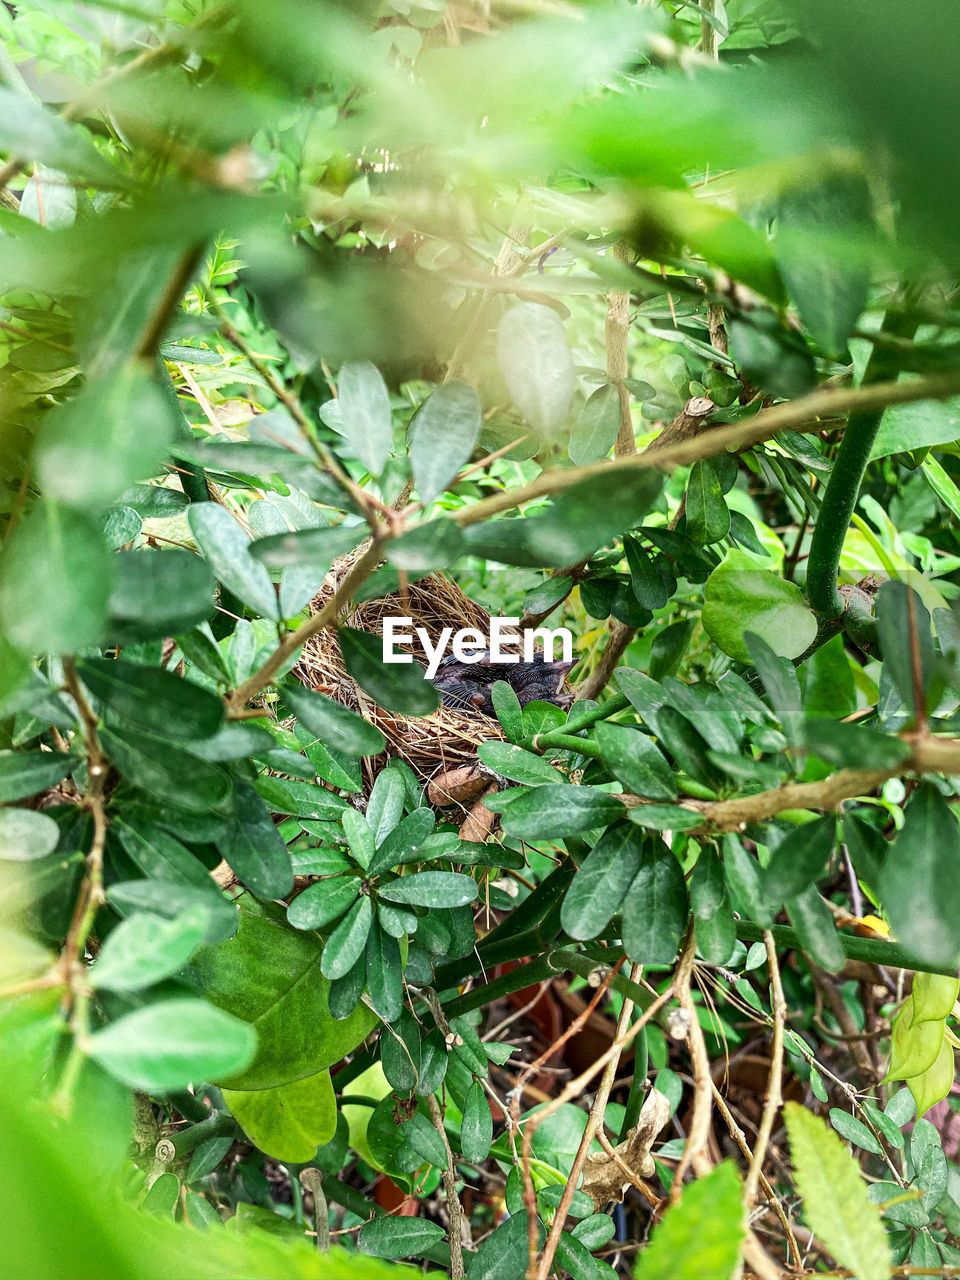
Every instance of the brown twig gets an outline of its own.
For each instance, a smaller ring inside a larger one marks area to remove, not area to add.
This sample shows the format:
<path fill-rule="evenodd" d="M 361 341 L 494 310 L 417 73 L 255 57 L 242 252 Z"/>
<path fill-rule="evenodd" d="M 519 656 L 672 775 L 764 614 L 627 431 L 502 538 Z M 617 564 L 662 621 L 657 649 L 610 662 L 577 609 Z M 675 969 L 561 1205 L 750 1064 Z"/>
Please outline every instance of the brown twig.
<path fill-rule="evenodd" d="M 463 1212 L 456 1188 L 456 1171 L 454 1157 L 445 1131 L 442 1111 L 435 1096 L 430 1095 L 427 1100 L 432 1122 L 443 1143 L 447 1160 L 446 1167 L 441 1171 L 449 1215 L 449 1235 L 451 1259 L 451 1280 L 464 1280 L 465 1274 L 462 1237 L 463 1225 Z"/>
<path fill-rule="evenodd" d="M 787 1013 L 787 1009 L 773 936 L 765 929 L 764 940 L 770 976 L 771 1002 L 773 1029 L 771 1059 L 766 1096 L 756 1142 L 744 1186 L 744 1210 L 749 1214 L 755 1202 L 764 1160 L 776 1117 L 782 1102 L 782 1080 L 784 1045 L 784 1029 Z"/>
<path fill-rule="evenodd" d="M 671 1203 L 676 1203 L 682 1191 L 685 1171 L 692 1168 L 699 1178 L 710 1172 L 712 1164 L 709 1154 L 709 1139 L 712 1108 L 712 1080 L 709 1057 L 693 999 L 691 987 L 694 965 L 695 943 L 694 927 L 691 923 L 688 944 L 674 981 L 677 997 L 686 1019 L 686 1039 L 693 1073 L 694 1089 L 693 1113 L 682 1156 L 674 1175 L 670 1195 Z"/>

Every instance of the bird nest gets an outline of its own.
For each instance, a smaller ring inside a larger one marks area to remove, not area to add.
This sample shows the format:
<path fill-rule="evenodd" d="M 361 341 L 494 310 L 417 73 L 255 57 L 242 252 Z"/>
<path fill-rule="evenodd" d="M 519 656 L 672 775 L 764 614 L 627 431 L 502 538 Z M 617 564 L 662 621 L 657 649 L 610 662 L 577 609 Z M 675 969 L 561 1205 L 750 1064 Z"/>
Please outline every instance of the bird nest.
<path fill-rule="evenodd" d="M 408 717 L 382 708 L 347 674 L 335 629 L 325 628 L 306 642 L 293 674 L 306 686 L 328 696 L 358 713 L 381 730 L 387 741 L 385 756 L 404 760 L 423 781 L 464 765 L 476 765 L 479 744 L 504 737 L 497 721 L 479 712 L 442 705 L 437 711 L 426 717 Z M 483 607 L 468 598 L 451 578 L 437 572 L 410 584 L 404 589 L 353 605 L 340 621 L 351 627 L 381 636 L 383 618 L 390 616 L 412 617 L 414 629 L 421 626 L 434 644 L 444 628 L 476 628 L 486 635 L 491 617 Z M 316 613 L 330 599 L 358 556 L 354 553 L 335 562 L 311 608 Z M 384 755 L 364 760 L 365 783 L 369 786 L 384 762 Z M 414 631 L 413 644 L 400 646 L 425 667 L 428 659 Z"/>

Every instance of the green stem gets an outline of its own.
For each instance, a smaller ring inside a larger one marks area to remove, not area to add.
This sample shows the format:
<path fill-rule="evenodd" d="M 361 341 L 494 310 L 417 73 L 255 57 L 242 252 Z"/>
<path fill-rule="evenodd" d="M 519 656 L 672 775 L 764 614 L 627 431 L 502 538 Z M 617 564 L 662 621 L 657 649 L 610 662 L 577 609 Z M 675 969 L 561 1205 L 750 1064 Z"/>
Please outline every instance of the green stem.
<path fill-rule="evenodd" d="M 846 959 L 913 971 L 956 977 L 956 965 L 939 965 L 931 964 L 914 955 L 906 948 L 898 944 L 877 939 L 860 938 L 844 934 L 837 934 Z M 786 926 L 773 925 L 770 930 L 777 948 L 803 950 L 802 945 L 796 931 Z M 757 923 L 749 920 L 739 920 L 736 924 L 737 937 L 744 941 L 754 942 L 763 941 L 764 927 Z"/>
<path fill-rule="evenodd" d="M 838 589 L 839 562 L 885 407 L 881 406 L 849 417 L 823 497 L 811 540 L 806 583 L 807 599 L 813 610 L 824 619 L 840 619 L 845 612 L 846 604 Z M 897 376 L 897 352 L 874 346 L 861 381 L 861 387 Z M 900 337 L 912 338 L 917 326 L 911 315 L 888 315 L 889 330 Z"/>

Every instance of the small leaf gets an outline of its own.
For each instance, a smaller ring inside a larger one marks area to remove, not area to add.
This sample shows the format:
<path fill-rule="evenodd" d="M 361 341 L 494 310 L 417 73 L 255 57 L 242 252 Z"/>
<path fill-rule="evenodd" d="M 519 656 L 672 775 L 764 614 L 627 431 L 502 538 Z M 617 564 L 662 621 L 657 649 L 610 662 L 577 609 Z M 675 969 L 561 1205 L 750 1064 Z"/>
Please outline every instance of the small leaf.
<path fill-rule="evenodd" d="M 471 456 L 482 425 L 482 408 L 480 398 L 475 389 L 461 382 L 451 381 L 436 388 L 420 406 L 408 427 L 409 453 L 418 496 L 424 505 L 431 503 L 448 485 Z"/>
<path fill-rule="evenodd" d="M 586 940 L 596 937 L 619 910 L 628 891 L 640 868 L 644 845 L 644 836 L 628 823 L 620 822 L 606 830 L 579 868 L 564 897 L 561 910 L 561 925 L 571 938 Z"/>
<path fill-rule="evenodd" d="M 436 824 L 436 816 L 432 809 L 424 806 L 415 810 L 404 818 L 384 838 L 367 868 L 368 874 L 372 876 L 408 862 L 425 860 L 436 855 L 429 847 L 429 840 Z M 446 839 L 447 833 L 443 833 L 442 839 Z M 457 842 L 455 836 L 453 842 L 455 848 Z"/>
<path fill-rule="evenodd" d="M 381 1060 L 385 1076 L 394 1090 L 409 1092 L 417 1086 L 421 1061 L 421 1043 L 419 1026 L 409 1010 L 404 1010 L 393 1027 L 384 1029 L 381 1034 L 379 1043 Z"/>
<path fill-rule="evenodd" d="M 344 977 L 351 969 L 364 952 L 372 921 L 372 907 L 370 898 L 364 895 L 360 897 L 331 935 L 321 957 L 321 973 L 330 980 Z"/>
<path fill-rule="evenodd" d="M 821 967 L 831 973 L 838 973 L 843 967 L 846 959 L 841 942 L 835 927 L 833 916 L 813 885 L 784 904 L 791 922 L 798 935 L 802 949 Z"/>
<path fill-rule="evenodd" d="M 307 886 L 287 907 L 287 920 L 295 928 L 303 930 L 320 930 L 341 916 L 356 899 L 360 891 L 360 881 L 356 876 L 340 875 L 317 881 Z"/>
<path fill-rule="evenodd" d="M 523 736 L 522 710 L 516 693 L 507 681 L 497 679 L 491 689 L 491 699 L 497 718 L 507 737 L 513 741 Z"/>
<path fill-rule="evenodd" d="M 112 1075 L 132 1088 L 151 1093 L 184 1089 L 192 1083 L 222 1079 L 243 1070 L 252 1061 L 256 1047 L 256 1034 L 251 1026 L 200 999 L 176 998 L 149 1005 L 124 1016 L 91 1036 L 89 1053 Z"/>
<path fill-rule="evenodd" d="M 622 940 L 627 956 L 636 964 L 671 964 L 676 957 L 689 914 L 687 892 L 682 870 L 675 854 L 659 839 L 648 838 L 644 843 L 641 866 L 627 892 L 623 907 Z"/>
<path fill-rule="evenodd" d="M 604 763 L 610 771 L 629 791 L 647 799 L 668 801 L 675 800 L 677 792 L 673 771 L 652 740 L 638 729 L 601 721 L 596 728 L 597 742 L 601 750 Z"/>
<path fill-rule="evenodd" d="M 448 519 L 438 519 L 416 526 L 387 544 L 385 550 L 386 559 L 398 569 L 414 571 L 430 571 L 451 565 L 467 548 L 458 524 Z"/>
<path fill-rule="evenodd" d="M 464 1104 L 461 1126 L 461 1150 L 465 1159 L 475 1163 L 483 1162 L 488 1156 L 493 1138 L 493 1123 L 490 1107 L 480 1081 L 474 1080 L 467 1092 Z"/>
<path fill-rule="evenodd" d="M 943 684 L 935 671 L 930 616 L 918 593 L 905 583 L 893 580 L 883 583 L 877 597 L 876 618 L 885 670 L 891 678 L 905 706 L 915 716 L 933 710 L 942 692 Z M 920 668 L 920 686 L 923 691 L 924 707 L 915 707 L 913 660 L 914 643 Z M 910 626 L 911 606 L 915 627 Z"/>
<path fill-rule="evenodd" d="M 497 336 L 497 360 L 513 401 L 538 436 L 551 439 L 566 419 L 575 386 L 575 373 L 562 322 L 555 311 L 540 304 L 527 302 L 516 305 L 506 311 L 499 325 Z"/>
<path fill-rule="evenodd" d="M 362 539 L 362 529 L 352 525 L 337 525 L 286 531 L 262 537 L 249 544 L 249 553 L 257 561 L 276 569 L 290 569 L 304 568 L 327 571 L 335 559 L 354 549 Z"/>
<path fill-rule="evenodd" d="M 176 635 L 209 619 L 214 611 L 214 579 L 209 566 L 201 557 L 190 552 L 174 548 L 162 551 L 145 549 L 118 552 L 113 558 L 115 577 L 109 599 L 109 617 L 106 630 L 110 639 L 123 644 Z"/>
<path fill-rule="evenodd" d="M 85 515 L 50 501 L 38 501 L 7 536 L 0 565 L 0 617 L 5 635 L 15 647 L 28 654 L 72 652 L 99 643 L 106 621 L 113 574 L 113 562 L 99 528 Z"/>
<path fill-rule="evenodd" d="M 736 901 L 749 918 L 766 927 L 772 923 L 772 916 L 766 902 L 765 887 L 761 870 L 755 858 L 748 854 L 738 837 L 731 833 L 723 835 L 723 860 L 725 876 L 729 887 Z"/>
<path fill-rule="evenodd" d="M 914 976 L 912 988 L 913 1022 L 918 1023 L 928 1020 L 943 1020 L 950 1016 L 960 993 L 960 979 L 931 973 L 917 972 Z"/>
<path fill-rule="evenodd" d="M 470 877 L 459 873 L 438 871 L 423 871 L 378 886 L 378 895 L 391 902 L 433 908 L 451 908 L 465 905 L 475 900 L 479 892 L 476 882 Z"/>
<path fill-rule="evenodd" d="M 623 543 L 631 579 L 631 585 L 637 601 L 645 610 L 654 611 L 665 606 L 671 594 L 655 563 L 637 539 L 624 534 Z M 662 556 L 660 562 L 665 563 Z"/>
<path fill-rule="evenodd" d="M 251 556 L 248 537 L 226 508 L 212 502 L 192 504 L 188 510 L 188 519 L 194 538 L 217 578 L 247 605 L 263 617 L 275 620 L 280 618 L 275 590 L 265 567 Z"/>
<path fill-rule="evenodd" d="M 442 1239 L 445 1231 L 437 1224 L 422 1218 L 382 1216 L 371 1220 L 363 1225 L 357 1238 L 357 1248 L 360 1253 L 379 1258 L 398 1259 L 422 1256 L 424 1252 Z"/>
<path fill-rule="evenodd" d="M 401 1131 L 404 1138 L 422 1159 L 439 1168 L 445 1168 L 447 1161 L 446 1152 L 443 1140 L 429 1119 L 419 1112 L 415 1113 L 401 1125 Z"/>
<path fill-rule="evenodd" d="M 365 961 L 366 983 L 373 1008 L 385 1022 L 394 1022 L 400 1017 L 403 1010 L 403 963 L 398 940 L 382 928 L 378 922 L 374 922 L 366 942 Z"/>
<path fill-rule="evenodd" d="M 949 1096 L 954 1082 L 954 1049 L 945 1037 L 938 1055 L 933 1064 L 925 1071 L 908 1079 L 907 1084 L 916 1105 L 916 1116 L 923 1116 L 929 1109 Z"/>
<path fill-rule="evenodd" d="M 574 834 L 605 826 L 623 815 L 623 804 L 617 797 L 585 787 L 560 784 L 538 786 L 512 801 L 504 812 L 501 819 L 504 829 L 510 834 L 524 839 L 539 840 Z"/>
<path fill-rule="evenodd" d="M 342 366 L 338 380 L 340 419 L 340 429 L 353 455 L 361 461 L 374 476 L 380 474 L 392 449 L 393 439 L 389 394 L 380 371 L 370 361 L 349 361 Z"/>
<path fill-rule="evenodd" d="M 428 716 L 440 706 L 440 698 L 435 688 L 427 679 L 423 668 L 417 662 L 386 664 L 383 660 L 381 639 L 370 633 L 343 626 L 337 631 L 342 654 L 349 674 L 382 708 L 410 716 Z"/>
<path fill-rule="evenodd" d="M 18 751 L 6 750 L 0 752 L 0 804 L 6 804 L 38 793 L 54 786 L 65 778 L 80 762 L 80 758 L 73 755 L 43 751 Z"/>
<path fill-rule="evenodd" d="M 376 850 L 374 834 L 364 815 L 351 808 L 345 808 L 341 818 L 342 826 L 352 857 L 365 870 L 370 866 Z"/>
<path fill-rule="evenodd" d="M 101 726 L 99 736 L 104 751 L 112 763 L 130 782 L 160 799 L 195 812 L 206 812 L 224 807 L 230 795 L 231 788 L 229 776 L 221 769 L 187 753 L 181 744 L 174 745 L 160 738 L 119 726 L 109 727 Z"/>
<path fill-rule="evenodd" d="M 128 911 L 151 912 L 168 920 L 175 920 L 183 913 L 200 912 L 204 919 L 204 942 L 210 944 L 228 939 L 236 933 L 239 923 L 238 912 L 234 903 L 222 894 L 211 877 L 204 887 L 161 877 L 156 879 L 123 881 L 111 885 L 107 892 L 107 899 L 113 908 L 124 915 Z"/>
<path fill-rule="evenodd" d="M 755 666 L 789 743 L 797 746 L 802 741 L 803 725 L 803 716 L 799 683 L 795 669 L 785 656 L 778 655 L 764 638 L 751 630 L 744 633 L 747 651 Z"/>
<path fill-rule="evenodd" d="M 490 741 L 481 744 L 477 753 L 481 762 L 510 780 L 525 785 L 537 785 L 547 783 L 556 783 L 558 779 L 558 771 L 540 756 L 517 746 L 507 743 Z"/>
<path fill-rule="evenodd" d="M 636 1280 L 730 1280 L 737 1272 L 744 1235 L 743 1216 L 740 1203 L 741 1183 L 735 1165 L 727 1159 L 707 1175 L 686 1186 L 678 1203 L 668 1209 L 660 1224 L 655 1228 L 649 1245 L 640 1252 L 634 1275 Z"/>
<path fill-rule="evenodd" d="M 779 907 L 786 899 L 794 897 L 816 882 L 822 873 L 834 849 L 836 838 L 836 819 L 831 816 L 808 822 L 789 831 L 775 848 L 763 875 L 764 893 L 771 908 Z"/>
<path fill-rule="evenodd" d="M 621 421 L 621 404 L 619 389 L 611 383 L 605 383 L 593 392 L 584 405 L 572 429 L 569 447 L 569 456 L 576 465 L 581 466 L 605 458 L 617 439 Z"/>
<path fill-rule="evenodd" d="M 137 727 L 169 739 L 209 738 L 217 731 L 224 719 L 223 702 L 213 694 L 194 683 L 160 668 L 121 659 L 87 658 L 78 663 L 78 672 L 89 690 L 100 703 L 118 718 L 128 720 Z"/>
<path fill-rule="evenodd" d="M 832 1108 L 829 1113 L 832 1125 L 843 1138 L 854 1145 L 875 1155 L 883 1155 L 882 1147 L 866 1125 L 848 1113 L 838 1108 Z"/>
<path fill-rule="evenodd" d="M 234 786 L 236 809 L 231 823 L 217 843 L 218 849 L 240 879 L 254 894 L 265 899 L 284 898 L 293 889 L 293 873 L 287 848 L 257 792 L 249 783 L 237 781 Z"/>
<path fill-rule="evenodd" d="M 921 960 L 934 966 L 955 967 L 960 956 L 960 878 L 956 873 L 960 858 L 960 834 L 950 808 L 933 784 L 925 783 L 916 788 L 905 807 L 903 825 L 884 861 L 880 885 L 880 896 L 898 940 Z"/>
<path fill-rule="evenodd" d="M 57 824 L 48 814 L 26 809 L 11 808 L 0 810 L 0 861 L 32 861 L 46 856 L 56 848 L 61 833 Z"/>
<path fill-rule="evenodd" d="M 721 541 L 730 530 L 730 516 L 715 469 L 710 460 L 697 460 L 691 468 L 686 491 L 686 532 L 697 545 L 705 545 Z"/>
<path fill-rule="evenodd" d="M 722 563 L 709 575 L 704 592 L 703 625 L 711 639 L 728 655 L 741 662 L 753 660 L 746 638 L 748 631 L 761 636 L 775 653 L 785 658 L 798 657 L 812 642 L 816 633 L 816 620 L 797 586 L 771 571 L 758 567 L 754 559 L 740 550 L 729 550 Z"/>
<path fill-rule="evenodd" d="M 186 964 L 193 952 L 204 940 L 208 918 L 202 908 L 184 910 L 175 919 L 167 919 L 152 913 L 138 911 L 123 921 L 109 934 L 89 971 L 93 988 L 117 991 L 138 991 L 178 972 Z"/>
<path fill-rule="evenodd" d="M 138 361 L 128 361 L 105 376 L 88 382 L 76 395 L 46 414 L 34 453 L 34 467 L 45 497 L 80 508 L 97 510 L 110 504 L 133 482 L 155 473 L 176 433 L 177 421 L 160 386 Z"/>
<path fill-rule="evenodd" d="M 796 1103 L 787 1102 L 783 1110 L 788 1132 L 797 1186 L 803 1198 L 808 1222 L 840 1264 L 859 1276 L 885 1280 L 892 1275 L 889 1248 L 878 1210 L 869 1201 L 866 1188 L 854 1159 L 821 1119 Z"/>

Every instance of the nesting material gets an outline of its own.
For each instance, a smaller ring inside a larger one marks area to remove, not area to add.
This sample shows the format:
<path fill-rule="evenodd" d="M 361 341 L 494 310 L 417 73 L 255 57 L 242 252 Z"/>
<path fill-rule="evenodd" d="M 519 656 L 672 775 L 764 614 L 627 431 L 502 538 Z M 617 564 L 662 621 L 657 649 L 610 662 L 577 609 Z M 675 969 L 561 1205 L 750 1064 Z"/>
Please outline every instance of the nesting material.
<path fill-rule="evenodd" d="M 346 672 L 335 631 L 326 628 L 306 642 L 293 674 L 305 685 L 360 713 L 382 731 L 388 742 L 385 755 L 363 761 L 365 781 L 370 785 L 387 757 L 403 759 L 423 781 L 463 765 L 477 765 L 477 746 L 488 740 L 502 740 L 504 736 L 496 720 L 477 712 L 443 706 L 428 717 L 407 717 L 381 708 Z M 388 616 L 413 617 L 413 628 L 422 627 L 435 644 L 443 628 L 476 628 L 486 635 L 491 617 L 483 607 L 468 599 L 453 580 L 438 572 L 411 584 L 405 589 L 349 607 L 340 621 L 353 628 L 382 635 L 382 619 Z M 328 601 L 358 556 L 354 553 L 335 562 L 311 608 L 315 613 Z M 428 660 L 414 631 L 413 643 L 402 647 L 425 667 Z"/>

